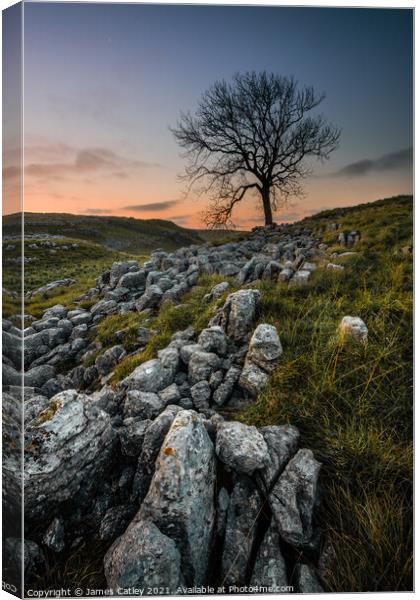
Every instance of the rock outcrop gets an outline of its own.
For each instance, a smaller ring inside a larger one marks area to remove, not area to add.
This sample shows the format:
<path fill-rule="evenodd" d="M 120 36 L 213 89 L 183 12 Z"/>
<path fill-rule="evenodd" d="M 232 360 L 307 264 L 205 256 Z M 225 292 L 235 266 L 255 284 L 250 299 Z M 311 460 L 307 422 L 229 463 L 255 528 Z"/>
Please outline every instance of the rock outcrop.
<path fill-rule="evenodd" d="M 11 510 L 21 484 L 19 444 L 23 427 L 19 386 L 23 375 L 25 410 L 25 521 L 36 533 L 25 549 L 29 571 L 43 563 L 43 551 L 64 557 L 83 536 L 93 536 L 108 545 L 103 567 L 109 588 L 156 587 L 176 595 L 180 586 L 223 585 L 296 586 L 302 591 L 319 591 L 321 585 L 313 565 L 319 551 L 315 514 L 317 509 L 319 464 L 308 449 L 299 449 L 299 431 L 289 424 L 257 428 L 230 420 L 233 410 L 254 401 L 282 360 L 281 332 L 269 323 L 261 323 L 261 281 L 279 282 L 283 285 L 306 285 L 316 269 L 320 243 L 306 230 L 292 235 L 281 226 L 255 229 L 247 239 L 218 246 L 193 246 L 170 253 L 158 250 L 141 266 L 137 261 L 115 262 L 82 298 L 90 301 L 90 308 L 69 309 L 59 304 L 47 309 L 41 319 L 25 319 L 25 329 L 16 329 L 8 319 L 3 322 L 5 457 L 6 507 Z M 108 383 L 115 368 L 131 351 L 140 352 L 157 332 L 140 326 L 129 349 L 124 344 L 124 331 L 117 332 L 110 348 L 92 341 L 94 330 L 106 316 L 140 312 L 145 321 L 166 301 L 178 304 L 203 274 L 219 274 L 224 278 L 203 299 L 203 311 L 215 302 L 214 314 L 200 332 L 191 327 L 175 333 L 158 355 L 136 367 L 114 388 Z M 15 538 L 8 539 L 8 551 L 16 554 L 18 547 Z"/>

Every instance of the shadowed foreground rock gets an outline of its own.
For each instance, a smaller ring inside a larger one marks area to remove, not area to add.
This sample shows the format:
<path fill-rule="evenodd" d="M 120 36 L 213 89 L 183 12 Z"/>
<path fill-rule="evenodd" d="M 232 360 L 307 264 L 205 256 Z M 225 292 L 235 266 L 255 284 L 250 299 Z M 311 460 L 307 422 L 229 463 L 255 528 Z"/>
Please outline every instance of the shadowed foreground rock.
<path fill-rule="evenodd" d="M 109 415 L 91 404 L 88 397 L 73 390 L 69 390 L 56 395 L 50 402 L 49 407 L 27 425 L 26 433 L 26 454 L 24 479 L 25 485 L 25 514 L 27 519 L 39 521 L 56 514 L 62 502 L 76 500 L 80 487 L 86 487 L 92 490 L 100 483 L 110 465 L 110 459 L 113 453 L 116 437 Z"/>
<path fill-rule="evenodd" d="M 111 589 L 136 587 L 145 588 L 149 587 L 168 588 L 170 593 L 174 594 L 177 587 L 183 583 L 180 567 L 181 559 L 180 554 L 173 540 L 162 534 L 153 522 L 146 522 L 142 520 L 133 522 L 127 530 L 123 538 L 118 539 L 108 552 L 104 561 L 104 567 L 108 585 Z"/>

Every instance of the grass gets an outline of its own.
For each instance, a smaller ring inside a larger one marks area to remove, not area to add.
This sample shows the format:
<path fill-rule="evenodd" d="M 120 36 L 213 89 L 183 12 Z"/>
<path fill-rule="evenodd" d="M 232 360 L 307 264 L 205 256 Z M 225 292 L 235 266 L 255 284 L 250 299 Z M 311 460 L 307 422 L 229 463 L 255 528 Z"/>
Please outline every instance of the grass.
<path fill-rule="evenodd" d="M 47 567 L 41 576 L 32 577 L 30 581 L 26 582 L 26 588 L 34 590 L 58 590 L 63 588 L 63 586 L 70 589 L 73 595 L 75 589 L 81 589 L 85 591 L 89 589 L 94 590 L 106 589 L 107 586 L 103 570 L 103 557 L 109 547 L 109 543 L 100 540 L 92 536 L 91 538 L 83 541 L 73 550 L 66 557 L 64 561 L 61 556 L 51 551 L 46 552 Z"/>
<path fill-rule="evenodd" d="M 325 576 L 327 590 L 344 592 L 412 590 L 412 341 L 412 257 L 400 254 L 400 247 L 412 243 L 412 202 L 402 199 L 352 211 L 338 220 L 344 226 L 362 231 L 362 242 L 356 249 L 358 254 L 346 263 L 345 272 L 318 271 L 307 289 L 289 289 L 283 284 L 261 284 L 262 302 L 260 321 L 273 323 L 278 329 L 284 350 L 280 365 L 273 375 L 267 388 L 252 405 L 240 414 L 240 420 L 259 426 L 289 422 L 300 429 L 303 446 L 311 448 L 322 463 L 324 497 L 321 515 L 321 524 L 334 550 L 336 562 Z M 369 327 L 369 342 L 364 346 L 343 342 L 336 332 L 342 316 L 359 315 Z M 324 238 L 332 242 L 329 232 Z M 320 226 L 315 218 L 312 226 Z"/>

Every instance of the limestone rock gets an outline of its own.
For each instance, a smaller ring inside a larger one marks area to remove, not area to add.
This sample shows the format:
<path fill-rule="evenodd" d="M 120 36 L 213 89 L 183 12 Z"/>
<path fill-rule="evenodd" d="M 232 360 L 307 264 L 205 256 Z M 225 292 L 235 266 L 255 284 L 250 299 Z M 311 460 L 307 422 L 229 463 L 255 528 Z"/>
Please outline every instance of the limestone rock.
<path fill-rule="evenodd" d="M 299 592 L 305 594 L 324 593 L 324 590 L 319 581 L 314 570 L 310 565 L 299 563 L 295 569 L 295 573 L 298 591 Z"/>
<path fill-rule="evenodd" d="M 44 545 L 45 545 L 55 552 L 59 552 L 63 551 L 65 547 L 64 534 L 64 526 L 63 522 L 61 518 L 56 517 L 53 520 L 44 535 L 43 540 Z"/>
<path fill-rule="evenodd" d="M 188 364 L 188 377 L 191 384 L 193 385 L 203 380 L 208 380 L 214 371 L 218 370 L 221 360 L 216 354 L 199 350 L 193 353 Z"/>
<path fill-rule="evenodd" d="M 278 478 L 289 461 L 297 451 L 300 437 L 299 431 L 294 426 L 288 425 L 270 426 L 263 427 L 259 430 L 263 437 L 267 445 L 270 459 L 267 465 L 264 469 L 258 476 L 262 483 L 264 488 L 268 491 Z"/>
<path fill-rule="evenodd" d="M 106 512 L 101 522 L 99 530 L 99 536 L 101 540 L 114 540 L 123 533 L 129 524 L 135 513 L 135 508 L 131 505 L 122 505 L 109 508 Z"/>
<path fill-rule="evenodd" d="M 235 385 L 240 377 L 241 371 L 239 367 L 233 366 L 228 369 L 225 375 L 222 383 L 218 386 L 213 395 L 213 400 L 219 407 L 225 404 L 232 394 Z"/>
<path fill-rule="evenodd" d="M 182 570 L 187 584 L 201 585 L 205 582 L 212 542 L 215 517 L 214 498 L 216 460 L 213 445 L 201 420 L 195 412 L 182 410 L 177 414 L 165 438 L 156 463 L 156 470 L 147 495 L 140 510 L 141 519 L 152 520 L 162 533 L 174 540 L 182 556 Z"/>
<path fill-rule="evenodd" d="M 226 528 L 222 558 L 222 579 L 226 585 L 243 585 L 247 583 L 247 575 L 252 549 L 256 535 L 258 515 L 262 505 L 262 501 L 257 490 L 252 482 L 248 479 L 240 478 L 235 485 L 232 492 L 226 522 Z"/>
<path fill-rule="evenodd" d="M 238 473 L 251 475 L 257 470 L 262 469 L 267 466 L 269 459 L 268 447 L 263 437 L 254 426 L 247 426 L 238 422 L 230 421 L 232 422 L 223 422 L 218 425 L 216 443 L 216 452 L 220 460 L 230 468 Z"/>
<path fill-rule="evenodd" d="M 225 333 L 221 327 L 217 326 L 213 326 L 202 330 L 198 338 L 198 344 L 207 352 L 213 352 L 219 355 L 224 355 L 227 350 L 227 345 L 228 341 Z"/>
<path fill-rule="evenodd" d="M 366 343 L 368 339 L 368 329 L 366 325 L 360 317 L 344 316 L 340 324 L 339 329 L 340 335 L 344 338 L 350 338 L 360 343 Z"/>
<path fill-rule="evenodd" d="M 282 588 L 288 585 L 286 565 L 280 549 L 280 539 L 275 525 L 271 524 L 266 533 L 258 551 L 250 583 L 255 586 L 264 587 Z"/>
<path fill-rule="evenodd" d="M 152 359 L 140 365 L 126 378 L 122 381 L 122 385 L 127 387 L 127 389 L 143 391 L 144 392 L 154 392 L 156 393 L 168 387 L 173 381 L 174 374 L 172 370 L 164 368 L 161 361 L 158 359 Z"/>
<path fill-rule="evenodd" d="M 138 390 L 130 390 L 127 394 L 124 406 L 124 417 L 138 417 L 142 419 L 153 419 L 164 409 L 165 403 L 158 394 L 150 392 L 145 392 Z"/>
<path fill-rule="evenodd" d="M 77 501 L 81 486 L 87 495 L 92 494 L 110 466 L 116 440 L 109 415 L 90 404 L 86 396 L 79 394 L 74 390 L 68 390 L 58 394 L 51 399 L 48 408 L 29 424 L 26 430 L 25 473 L 25 515 L 29 523 L 33 519 L 38 521 L 56 515 L 63 502 Z"/>
<path fill-rule="evenodd" d="M 321 465 L 314 459 L 312 451 L 307 449 L 300 449 L 289 463 L 278 480 L 269 496 L 269 501 L 278 530 L 282 538 L 288 543 L 298 548 L 303 548 L 309 545 L 314 534 L 313 521 L 313 513 L 318 500 L 318 478 Z"/>
<path fill-rule="evenodd" d="M 258 290 L 248 289 L 242 289 L 229 295 L 224 305 L 216 315 L 210 322 L 210 326 L 216 325 L 221 326 L 228 336 L 233 340 L 237 342 L 241 341 L 247 336 L 250 329 L 255 318 L 261 295 Z"/>
<path fill-rule="evenodd" d="M 246 358 L 246 362 L 250 361 L 268 373 L 272 372 L 276 368 L 279 358 L 283 351 L 279 337 L 276 329 L 274 326 L 267 324 L 260 324 L 255 330 L 251 338 L 248 351 Z"/>
<path fill-rule="evenodd" d="M 123 426 L 118 429 L 118 433 L 121 445 L 121 450 L 124 455 L 134 457 L 138 456 L 141 452 L 144 439 L 148 428 L 152 423 L 152 421 L 148 419 L 142 420 L 131 418 L 125 420 Z"/>
<path fill-rule="evenodd" d="M 163 292 L 158 285 L 152 285 L 147 288 L 145 292 L 137 302 L 136 305 L 137 310 L 140 312 L 147 308 L 154 308 L 158 306 L 162 300 Z"/>
<path fill-rule="evenodd" d="M 252 362 L 247 362 L 244 367 L 241 373 L 239 380 L 239 386 L 247 392 L 253 397 L 256 397 L 266 386 L 268 382 L 268 376 L 266 372 Z"/>
<path fill-rule="evenodd" d="M 197 410 L 204 410 L 209 408 L 209 404 L 211 396 L 211 389 L 209 383 L 205 380 L 199 382 L 192 386 L 190 390 L 192 399 L 194 405 Z"/>
<path fill-rule="evenodd" d="M 147 493 L 155 468 L 155 463 L 164 439 L 176 415 L 182 409 L 178 406 L 168 406 L 149 426 L 145 433 L 136 473 L 133 484 L 133 501 L 138 498 L 142 502 Z"/>
<path fill-rule="evenodd" d="M 113 589 L 121 588 L 127 589 L 135 587 L 143 589 L 152 588 L 169 588 L 170 593 L 175 594 L 177 587 L 183 583 L 180 569 L 181 557 L 174 541 L 162 533 L 154 523 L 137 520 L 132 522 L 124 534 L 109 549 L 104 560 L 104 568 L 108 586 Z"/>

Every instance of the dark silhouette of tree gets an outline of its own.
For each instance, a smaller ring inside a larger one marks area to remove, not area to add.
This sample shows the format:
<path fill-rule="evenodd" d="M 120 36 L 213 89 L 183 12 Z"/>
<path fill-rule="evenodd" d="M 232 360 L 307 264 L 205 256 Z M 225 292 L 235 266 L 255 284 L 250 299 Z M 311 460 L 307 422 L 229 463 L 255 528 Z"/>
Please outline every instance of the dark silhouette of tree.
<path fill-rule="evenodd" d="M 263 207 L 266 226 L 273 223 L 273 211 L 290 197 L 301 195 L 301 180 L 311 172 L 309 157 L 325 160 L 338 145 L 340 131 L 329 123 L 321 116 L 311 116 L 307 114 L 321 103 L 325 95 L 316 93 L 313 87 L 299 87 L 294 78 L 265 73 L 248 72 L 235 75 L 232 83 L 221 81 L 214 83 L 201 97 L 195 115 L 183 112 L 177 125 L 172 131 L 177 141 L 184 150 L 188 162 L 184 176 L 189 182 L 189 188 L 198 186 L 198 192 L 209 194 L 210 204 L 203 218 L 209 227 L 222 227 L 231 222 L 233 208 L 250 192 L 256 193 Z"/>

